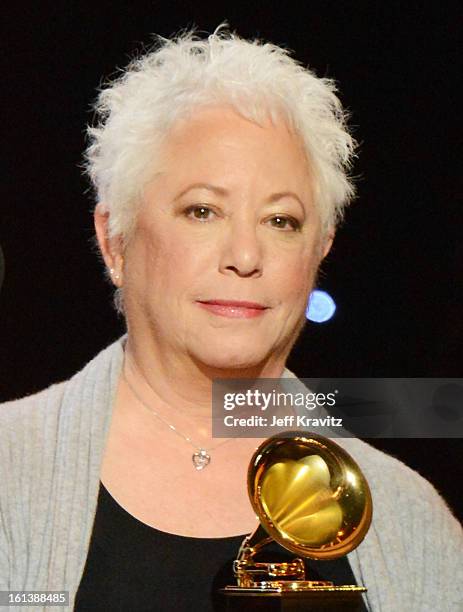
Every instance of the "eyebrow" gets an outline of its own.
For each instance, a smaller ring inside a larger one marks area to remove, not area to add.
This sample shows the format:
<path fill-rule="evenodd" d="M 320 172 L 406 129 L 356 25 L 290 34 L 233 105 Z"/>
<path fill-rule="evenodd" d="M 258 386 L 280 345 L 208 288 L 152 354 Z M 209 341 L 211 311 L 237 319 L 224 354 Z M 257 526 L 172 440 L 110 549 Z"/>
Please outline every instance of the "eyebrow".
<path fill-rule="evenodd" d="M 229 191 L 222 187 L 210 184 L 211 183 L 198 182 L 200 183 L 195 183 L 189 186 L 183 190 L 175 197 L 175 201 L 179 200 L 183 196 L 190 191 L 196 189 L 205 189 L 222 196 L 226 196 L 229 195 Z M 295 199 L 304 209 L 304 204 L 297 194 L 293 192 L 289 191 L 285 191 L 272 194 L 268 199 L 268 203 L 273 203 L 285 197 L 289 197 Z"/>
<path fill-rule="evenodd" d="M 225 196 L 230 193 L 224 188 L 207 183 L 201 182 L 190 185 L 181 192 L 175 197 L 175 200 L 178 200 L 191 190 L 196 189 L 205 189 L 211 191 L 220 195 Z"/>
<path fill-rule="evenodd" d="M 280 192 L 272 194 L 268 199 L 269 203 L 273 203 L 277 201 L 286 197 L 289 197 L 295 199 L 304 209 L 304 204 L 303 202 L 296 193 L 289 191 L 283 191 L 285 192 Z"/>

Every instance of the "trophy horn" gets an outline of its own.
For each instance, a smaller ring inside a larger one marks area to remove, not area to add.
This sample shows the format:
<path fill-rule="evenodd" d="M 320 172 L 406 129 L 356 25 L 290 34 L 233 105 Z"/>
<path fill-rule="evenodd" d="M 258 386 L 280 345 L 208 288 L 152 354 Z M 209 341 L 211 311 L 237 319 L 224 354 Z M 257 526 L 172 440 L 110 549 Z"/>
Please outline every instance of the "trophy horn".
<path fill-rule="evenodd" d="M 369 486 L 359 467 L 348 453 L 332 440 L 310 432 L 285 432 L 264 441 L 254 453 L 249 466 L 247 486 L 251 504 L 260 522 L 256 531 L 244 539 L 233 567 L 238 586 L 225 588 L 235 593 L 240 590 L 273 590 L 336 589 L 365 591 L 364 587 L 350 586 L 336 587 L 330 582 L 306 580 L 303 561 L 297 558 L 290 563 L 257 563 L 252 557 L 266 545 L 273 540 L 288 550 L 304 557 L 319 560 L 329 560 L 344 556 L 358 546 L 368 531 L 372 516 L 372 502 Z"/>

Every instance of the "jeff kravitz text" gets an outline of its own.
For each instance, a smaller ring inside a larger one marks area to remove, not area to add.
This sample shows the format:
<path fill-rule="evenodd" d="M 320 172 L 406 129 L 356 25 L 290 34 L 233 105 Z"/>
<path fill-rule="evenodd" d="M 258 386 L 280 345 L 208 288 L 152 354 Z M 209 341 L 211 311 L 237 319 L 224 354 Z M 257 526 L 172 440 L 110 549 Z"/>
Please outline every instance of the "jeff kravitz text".
<path fill-rule="evenodd" d="M 329 416 L 318 418 L 313 418 L 303 415 L 287 415 L 280 417 L 274 415 L 270 418 L 258 415 L 254 415 L 247 417 L 237 417 L 227 414 L 224 418 L 224 425 L 228 427 L 280 427 L 289 428 L 294 427 L 299 428 L 338 427 L 342 427 L 342 419 Z"/>

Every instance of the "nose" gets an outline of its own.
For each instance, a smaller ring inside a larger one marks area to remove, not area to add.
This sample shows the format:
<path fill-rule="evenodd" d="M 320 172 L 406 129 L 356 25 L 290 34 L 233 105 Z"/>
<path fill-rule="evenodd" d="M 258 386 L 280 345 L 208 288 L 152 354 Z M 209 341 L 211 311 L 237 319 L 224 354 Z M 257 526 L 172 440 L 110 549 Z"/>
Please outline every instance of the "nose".
<path fill-rule="evenodd" d="M 257 233 L 257 227 L 250 220 L 238 219 L 234 219 L 230 224 L 222 247 L 220 263 L 220 272 L 227 274 L 235 274 L 241 277 L 258 277 L 262 275 L 262 246 L 259 241 Z"/>

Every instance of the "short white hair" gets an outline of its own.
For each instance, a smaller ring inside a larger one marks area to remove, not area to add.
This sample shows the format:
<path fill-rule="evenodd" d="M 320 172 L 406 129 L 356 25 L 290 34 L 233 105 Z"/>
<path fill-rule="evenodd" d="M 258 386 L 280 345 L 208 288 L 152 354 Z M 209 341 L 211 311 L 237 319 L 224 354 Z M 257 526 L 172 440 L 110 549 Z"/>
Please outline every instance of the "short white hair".
<path fill-rule="evenodd" d="M 178 119 L 197 108 L 212 105 L 230 105 L 244 117 L 260 124 L 268 116 L 274 121 L 281 116 L 302 140 L 315 182 L 315 197 L 324 229 L 335 228 L 355 192 L 349 174 L 356 144 L 347 127 L 347 114 L 336 95 L 336 83 L 330 78 L 320 78 L 293 58 L 288 50 L 267 42 L 246 40 L 229 31 L 226 23 L 220 25 L 212 35 L 202 39 L 192 30 L 182 32 L 171 39 L 157 37 L 154 48 L 132 61 L 117 79 L 102 87 L 95 105 L 97 124 L 88 128 L 89 144 L 86 153 L 86 168 L 96 191 L 97 200 L 105 204 L 109 213 L 109 235 L 127 238 L 134 226 L 143 188 L 156 172 L 156 156 L 164 138 Z"/>

